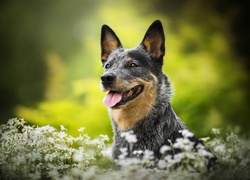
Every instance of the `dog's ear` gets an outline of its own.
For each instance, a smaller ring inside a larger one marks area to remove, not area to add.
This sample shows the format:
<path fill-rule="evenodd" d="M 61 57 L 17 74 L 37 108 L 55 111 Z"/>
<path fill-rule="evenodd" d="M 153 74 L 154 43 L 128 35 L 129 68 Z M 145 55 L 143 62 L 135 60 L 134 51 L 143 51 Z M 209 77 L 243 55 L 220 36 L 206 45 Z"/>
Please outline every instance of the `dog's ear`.
<path fill-rule="evenodd" d="M 143 39 L 141 44 L 148 53 L 155 58 L 159 59 L 163 57 L 165 54 L 165 39 L 164 32 L 162 24 L 159 20 L 155 20 L 148 29 Z"/>
<path fill-rule="evenodd" d="M 105 25 L 103 25 L 101 31 L 101 58 L 102 62 L 105 62 L 112 51 L 116 49 L 117 48 L 122 48 L 122 45 L 119 39 L 114 32 L 109 26 Z"/>

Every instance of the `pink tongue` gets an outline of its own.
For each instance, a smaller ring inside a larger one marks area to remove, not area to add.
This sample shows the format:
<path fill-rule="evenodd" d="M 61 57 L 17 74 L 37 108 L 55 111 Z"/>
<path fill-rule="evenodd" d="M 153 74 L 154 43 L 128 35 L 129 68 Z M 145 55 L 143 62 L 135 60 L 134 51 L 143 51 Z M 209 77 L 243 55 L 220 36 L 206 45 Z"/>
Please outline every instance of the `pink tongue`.
<path fill-rule="evenodd" d="M 122 96 L 121 94 L 116 92 L 112 92 L 110 91 L 106 96 L 103 101 L 106 106 L 110 108 L 114 106 L 121 101 L 122 97 Z"/>

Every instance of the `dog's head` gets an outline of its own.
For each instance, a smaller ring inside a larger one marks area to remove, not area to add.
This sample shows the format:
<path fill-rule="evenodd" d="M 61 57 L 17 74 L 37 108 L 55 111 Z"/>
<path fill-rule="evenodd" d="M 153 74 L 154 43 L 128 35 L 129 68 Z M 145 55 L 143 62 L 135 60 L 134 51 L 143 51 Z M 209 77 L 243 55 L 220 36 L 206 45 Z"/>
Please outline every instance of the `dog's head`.
<path fill-rule="evenodd" d="M 124 108 L 128 106 L 134 106 L 132 102 L 141 102 L 136 100 L 147 100 L 154 104 L 158 80 L 158 76 L 160 76 L 162 72 L 163 57 L 165 53 L 165 47 L 164 45 L 165 41 L 163 28 L 160 21 L 156 19 L 148 29 L 141 43 L 136 48 L 128 49 L 124 49 L 119 39 L 114 32 L 109 26 L 105 25 L 102 26 L 101 37 L 101 59 L 105 73 L 101 77 L 101 86 L 102 90 L 108 93 L 104 99 L 105 106 L 114 109 Z"/>

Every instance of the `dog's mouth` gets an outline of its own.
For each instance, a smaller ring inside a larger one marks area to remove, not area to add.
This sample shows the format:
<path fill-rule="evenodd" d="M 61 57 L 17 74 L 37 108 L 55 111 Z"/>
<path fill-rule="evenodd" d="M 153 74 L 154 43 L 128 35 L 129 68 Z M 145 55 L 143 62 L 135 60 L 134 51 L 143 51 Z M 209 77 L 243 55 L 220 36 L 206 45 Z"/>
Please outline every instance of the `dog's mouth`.
<path fill-rule="evenodd" d="M 110 108 L 115 108 L 125 104 L 130 101 L 134 99 L 139 96 L 142 92 L 144 87 L 143 85 L 138 85 L 125 92 L 121 92 L 110 90 L 106 96 L 103 101 L 106 106 Z"/>

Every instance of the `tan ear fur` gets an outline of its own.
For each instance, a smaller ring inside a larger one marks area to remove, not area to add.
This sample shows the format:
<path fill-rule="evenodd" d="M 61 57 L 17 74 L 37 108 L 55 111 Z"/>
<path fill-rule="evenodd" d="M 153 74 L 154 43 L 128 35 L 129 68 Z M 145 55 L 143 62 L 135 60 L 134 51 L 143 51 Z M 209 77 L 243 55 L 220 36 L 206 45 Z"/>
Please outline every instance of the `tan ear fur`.
<path fill-rule="evenodd" d="M 162 58 L 165 54 L 165 38 L 163 28 L 161 22 L 158 20 L 157 20 L 152 23 L 152 24 L 148 29 L 145 35 L 141 44 L 150 55 L 158 59 Z"/>
<path fill-rule="evenodd" d="M 118 38 L 114 32 L 109 26 L 105 25 L 102 26 L 101 37 L 101 57 L 102 61 L 108 60 L 107 59 L 108 57 L 111 53 L 113 51 L 117 48 L 121 48 L 122 46 L 119 39 Z"/>
<path fill-rule="evenodd" d="M 158 59 L 162 56 L 164 55 L 164 53 L 161 48 L 161 46 L 163 42 L 162 38 L 160 34 L 161 33 L 155 33 L 154 36 L 150 37 L 150 36 L 145 39 L 143 43 L 146 48 L 146 49 L 150 54 L 154 56 Z"/>

